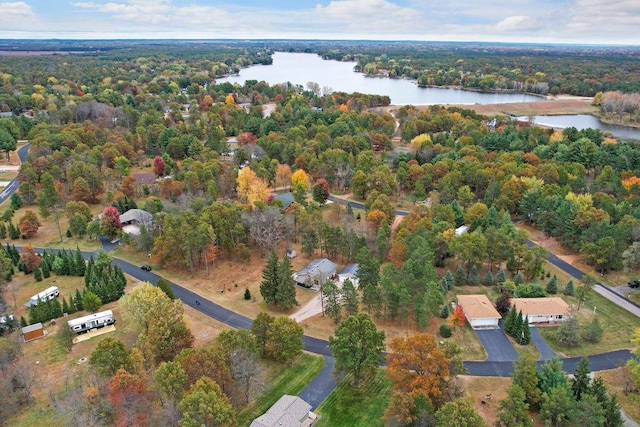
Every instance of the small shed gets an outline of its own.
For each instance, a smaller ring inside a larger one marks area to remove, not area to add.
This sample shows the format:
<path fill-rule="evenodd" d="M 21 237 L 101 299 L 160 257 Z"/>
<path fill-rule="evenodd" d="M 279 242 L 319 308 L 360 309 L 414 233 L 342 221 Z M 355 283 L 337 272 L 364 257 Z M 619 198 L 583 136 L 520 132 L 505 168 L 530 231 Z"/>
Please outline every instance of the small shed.
<path fill-rule="evenodd" d="M 286 193 L 281 193 L 273 194 L 273 197 L 281 202 L 283 206 L 283 210 L 287 211 L 291 205 L 295 202 L 293 195 L 291 192 L 284 192 Z"/>
<path fill-rule="evenodd" d="M 309 427 L 315 422 L 317 415 L 311 411 L 311 405 L 299 397 L 288 395 L 283 395 L 267 412 L 254 420 L 249 427 Z"/>
<path fill-rule="evenodd" d="M 337 265 L 331 261 L 325 258 L 321 259 L 316 259 L 311 262 L 301 270 L 293 274 L 293 279 L 300 285 L 310 288 L 314 286 L 318 286 L 322 283 L 335 277 L 337 269 Z"/>
<path fill-rule="evenodd" d="M 287 248 L 286 251 L 286 256 L 290 258 L 294 258 L 298 255 L 297 254 L 296 250 L 291 248 Z"/>
<path fill-rule="evenodd" d="M 465 225 L 463 225 L 455 229 L 454 234 L 456 237 L 461 236 L 461 235 L 466 233 L 469 229 L 469 226 Z"/>
<path fill-rule="evenodd" d="M 473 329 L 492 328 L 499 328 L 498 324 L 501 317 L 500 313 L 495 308 L 486 295 L 481 294 L 479 295 L 458 295 L 458 303 L 462 308 L 467 319 L 470 325 Z"/>
<path fill-rule="evenodd" d="M 22 333 L 24 342 L 29 342 L 39 338 L 41 338 L 47 335 L 47 331 L 46 331 L 43 326 L 41 322 L 35 324 L 27 326 L 22 328 Z"/>
<path fill-rule="evenodd" d="M 357 272 L 358 272 L 359 264 L 355 263 L 352 264 L 348 264 L 342 269 L 338 275 L 338 279 L 341 284 L 345 282 L 345 280 L 349 279 L 357 289 L 358 285 Z"/>
<path fill-rule="evenodd" d="M 547 297 L 545 298 L 514 298 L 510 301 L 519 313 L 521 311 L 523 316 L 527 316 L 529 324 L 552 323 L 565 320 L 570 313 L 570 307 L 561 297 Z"/>

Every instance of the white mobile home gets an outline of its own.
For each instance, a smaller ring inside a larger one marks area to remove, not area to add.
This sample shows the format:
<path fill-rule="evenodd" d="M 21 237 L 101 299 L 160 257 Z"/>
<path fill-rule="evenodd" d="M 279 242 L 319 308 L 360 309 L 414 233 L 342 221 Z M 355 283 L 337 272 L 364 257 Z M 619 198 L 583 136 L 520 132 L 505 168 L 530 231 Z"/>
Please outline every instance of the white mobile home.
<path fill-rule="evenodd" d="M 72 332 L 83 333 L 95 328 L 100 328 L 105 326 L 114 324 L 116 320 L 113 316 L 112 310 L 107 310 L 105 311 L 99 312 L 68 321 L 69 328 Z"/>
<path fill-rule="evenodd" d="M 55 286 L 51 286 L 43 291 L 31 297 L 28 306 L 37 305 L 41 301 L 47 301 L 53 299 L 59 295 L 59 289 Z"/>

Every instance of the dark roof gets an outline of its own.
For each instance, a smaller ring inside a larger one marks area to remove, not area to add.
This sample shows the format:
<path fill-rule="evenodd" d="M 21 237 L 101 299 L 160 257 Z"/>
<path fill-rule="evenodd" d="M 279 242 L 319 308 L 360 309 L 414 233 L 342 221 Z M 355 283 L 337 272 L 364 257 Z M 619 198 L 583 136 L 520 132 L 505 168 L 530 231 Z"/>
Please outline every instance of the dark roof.
<path fill-rule="evenodd" d="M 290 192 L 285 192 L 287 193 L 273 194 L 274 198 L 279 200 L 282 202 L 283 208 L 286 210 L 293 202 L 294 204 L 294 198 L 292 193 Z"/>
<path fill-rule="evenodd" d="M 341 270 L 339 274 L 345 275 L 349 274 L 354 276 L 357 274 L 358 270 L 359 264 L 355 263 L 351 264 L 348 264 Z"/>
<path fill-rule="evenodd" d="M 154 173 L 152 172 L 148 172 L 146 173 L 142 173 L 132 174 L 132 176 L 136 182 L 136 183 L 145 184 L 150 184 L 155 182 L 156 177 Z"/>

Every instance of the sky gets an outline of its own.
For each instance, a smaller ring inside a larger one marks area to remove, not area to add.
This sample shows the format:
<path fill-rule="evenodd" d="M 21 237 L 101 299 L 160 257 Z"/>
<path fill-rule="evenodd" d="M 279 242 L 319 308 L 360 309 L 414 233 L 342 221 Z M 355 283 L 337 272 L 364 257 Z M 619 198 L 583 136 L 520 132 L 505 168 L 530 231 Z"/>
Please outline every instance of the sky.
<path fill-rule="evenodd" d="M 221 38 L 244 39 L 356 39 L 379 40 L 477 41 L 523 43 L 615 44 L 640 45 L 640 0 L 336 0 L 221 0 L 95 0 L 91 1 L 45 0 L 0 1 L 0 38 L 35 39 L 61 38 L 66 39 L 217 39 Z"/>

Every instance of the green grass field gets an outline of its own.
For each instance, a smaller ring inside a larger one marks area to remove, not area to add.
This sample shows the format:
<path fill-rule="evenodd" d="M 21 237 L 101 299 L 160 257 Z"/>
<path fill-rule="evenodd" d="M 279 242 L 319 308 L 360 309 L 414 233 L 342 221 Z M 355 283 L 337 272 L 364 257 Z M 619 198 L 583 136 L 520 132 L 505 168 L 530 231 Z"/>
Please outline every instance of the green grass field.
<path fill-rule="evenodd" d="M 296 395 L 321 371 L 324 366 L 324 359 L 319 356 L 315 356 L 304 353 L 293 365 L 284 367 L 284 369 L 280 366 L 272 366 L 275 374 L 268 382 L 270 386 L 264 393 L 248 406 L 238 413 L 238 426 L 247 426 L 256 418 L 264 413 L 284 394 Z"/>
<path fill-rule="evenodd" d="M 558 327 L 540 327 L 539 331 L 553 350 L 560 354 L 571 357 L 601 353 L 615 350 L 632 348 L 630 341 L 633 330 L 640 327 L 640 318 L 622 308 L 593 291 L 589 291 L 581 309 L 576 312 L 583 330 L 591 322 L 594 317 L 598 317 L 604 331 L 604 335 L 600 343 L 590 343 L 583 341 L 581 345 L 574 347 L 567 347 L 560 344 L 557 339 L 556 334 Z M 566 302 L 572 306 L 578 307 L 576 298 L 563 296 Z M 594 314 L 594 306 L 596 309 Z"/>
<path fill-rule="evenodd" d="M 334 427 L 347 426 L 351 427 L 364 426 L 369 427 L 384 426 L 383 416 L 386 409 L 391 388 L 391 384 L 386 378 L 386 370 L 378 369 L 374 377 L 361 383 L 358 388 L 350 385 L 350 377 L 346 377 L 315 411 L 321 416 L 316 427 Z"/>

